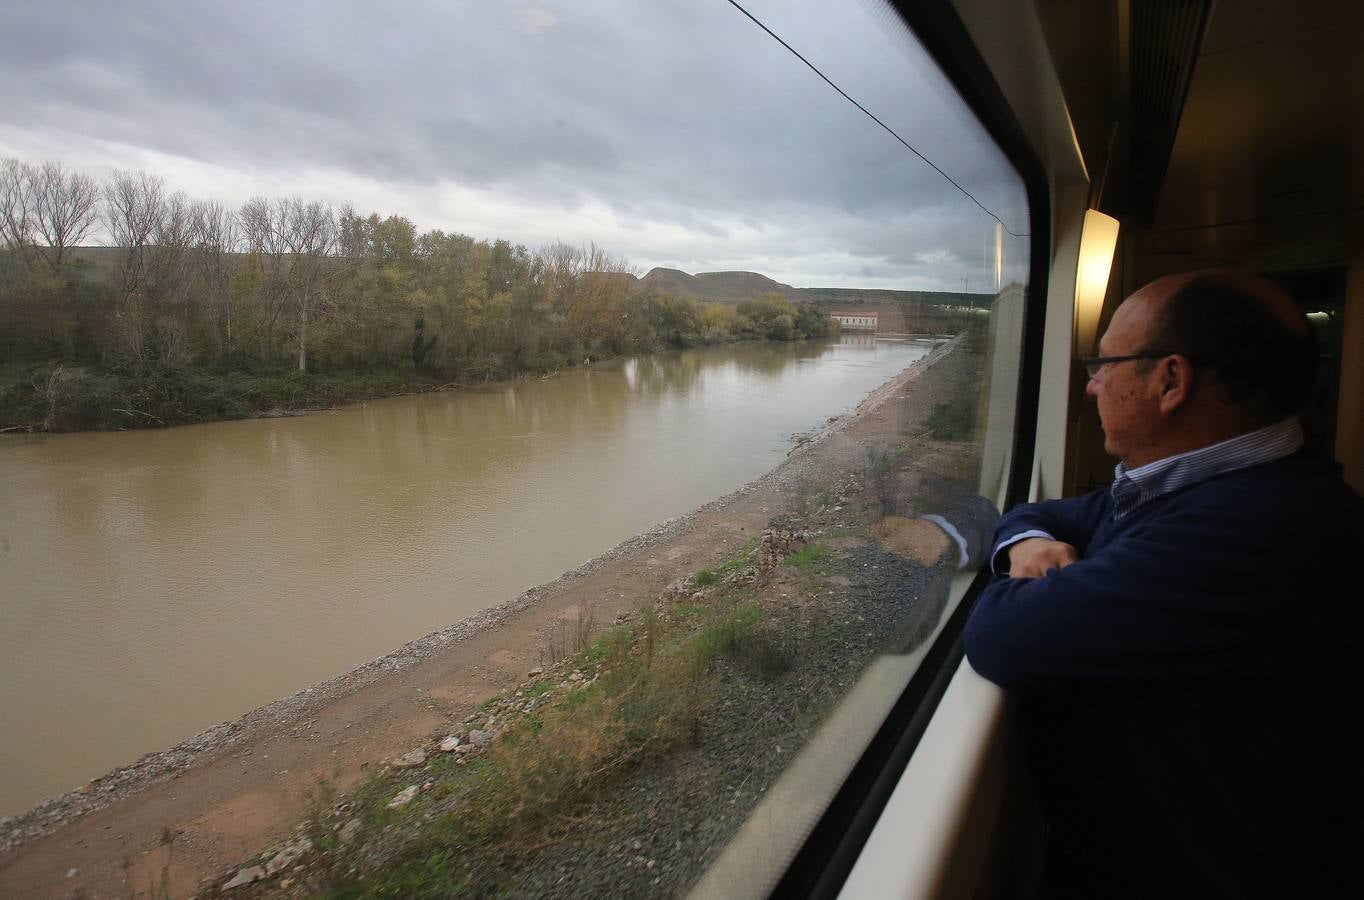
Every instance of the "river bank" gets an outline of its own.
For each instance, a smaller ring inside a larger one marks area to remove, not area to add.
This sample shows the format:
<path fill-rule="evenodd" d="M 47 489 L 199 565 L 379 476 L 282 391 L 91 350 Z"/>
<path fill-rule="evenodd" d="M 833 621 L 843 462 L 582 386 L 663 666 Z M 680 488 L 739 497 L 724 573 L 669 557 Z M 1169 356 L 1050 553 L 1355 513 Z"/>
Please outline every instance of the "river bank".
<path fill-rule="evenodd" d="M 142 376 L 75 366 L 27 367 L 11 365 L 0 371 L 0 432 L 43 433 L 154 428 L 257 417 L 298 415 L 371 399 L 438 390 L 449 386 L 444 378 L 416 373 L 354 373 L 322 374 L 291 371 L 225 371 L 189 369 Z"/>
<path fill-rule="evenodd" d="M 0 367 L 0 433 L 55 433 L 160 428 L 220 421 L 302 415 L 369 400 L 474 387 L 485 388 L 526 378 L 547 378 L 576 367 L 626 358 L 600 354 L 587 360 L 563 354 L 534 365 L 507 363 L 485 377 L 452 380 L 448 374 L 412 371 L 362 372 L 301 372 L 295 369 L 232 369 L 191 367 L 141 374 L 69 364 L 34 366 L 13 363 Z M 711 343 L 767 342 L 760 337 Z M 642 355 L 668 352 L 677 348 L 661 347 Z"/>
<path fill-rule="evenodd" d="M 939 351 L 876 391 L 854 413 L 825 428 L 773 472 L 733 494 L 624 543 L 561 578 L 320 685 L 207 732 L 171 750 L 153 755 L 0 825 L 0 886 L 19 895 L 124 894 L 166 881 L 175 897 L 195 891 L 201 880 L 256 853 L 318 803 L 321 789 L 344 791 L 362 783 L 378 761 L 409 751 L 468 715 L 470 707 L 518 685 L 541 662 L 548 642 L 581 620 L 585 609 L 604 623 L 634 609 L 640 597 L 656 595 L 680 577 L 721 564 L 766 527 L 773 516 L 786 513 L 865 464 L 867 445 L 903 442 L 945 398 L 976 388 L 962 356 Z"/>

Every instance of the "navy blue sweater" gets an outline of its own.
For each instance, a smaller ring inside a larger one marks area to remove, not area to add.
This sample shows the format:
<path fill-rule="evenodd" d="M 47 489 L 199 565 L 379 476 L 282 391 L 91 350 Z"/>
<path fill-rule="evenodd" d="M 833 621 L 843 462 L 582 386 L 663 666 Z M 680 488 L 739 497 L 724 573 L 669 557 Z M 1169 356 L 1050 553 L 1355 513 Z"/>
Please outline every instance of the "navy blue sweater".
<path fill-rule="evenodd" d="M 1357 576 L 1364 559 L 1364 501 L 1343 483 L 1334 462 L 1302 454 L 1216 477 L 1154 500 L 1115 522 L 1108 491 L 1016 508 L 1000 520 L 995 541 L 1036 528 L 1074 545 L 1081 560 L 1043 579 L 997 579 L 982 594 L 966 630 L 966 650 L 973 668 L 1020 699 L 1034 780 L 1052 829 L 1051 887 L 1058 893 L 1093 897 L 1150 896 L 1229 897 L 1364 896 L 1364 595 Z"/>

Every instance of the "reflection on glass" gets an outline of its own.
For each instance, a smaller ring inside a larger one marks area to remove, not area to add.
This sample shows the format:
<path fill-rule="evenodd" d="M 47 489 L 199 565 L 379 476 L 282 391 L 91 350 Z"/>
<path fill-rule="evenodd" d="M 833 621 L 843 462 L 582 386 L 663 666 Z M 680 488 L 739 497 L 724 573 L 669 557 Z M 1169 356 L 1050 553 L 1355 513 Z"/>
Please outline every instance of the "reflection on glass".
<path fill-rule="evenodd" d="M 892 11 L 859 4 L 753 2 L 751 10 L 882 122 L 874 122 L 729 5 L 602 2 L 572 6 L 433 5 L 398 15 L 375 9 L 279 10 L 218 9 L 162 17 L 93 5 L 77 17 L 33 14 L 47 56 L 43 91 L 20 91 L 0 137 L 7 199 L 46 183 L 93 192 L 92 216 L 67 247 L 31 227 L 10 229 L 0 264 L 0 345 L 24 366 L 0 410 L 38 432 L 204 422 L 178 429 L 22 437 L 0 446 L 0 585 L 1 814 L 19 812 L 39 798 L 439 630 L 423 647 L 449 663 L 439 684 L 411 671 L 421 704 L 369 711 L 404 736 L 433 731 L 422 763 L 395 765 L 328 807 L 281 807 L 314 835 L 294 890 L 450 895 L 752 894 L 767 891 L 923 657 L 977 565 L 1011 466 L 1029 212 L 1020 179 Z M 363 759 L 306 755 L 290 763 L 246 764 L 229 803 L 276 795 L 288 768 L 355 784 Z M 501 646 L 479 645 L 451 624 L 495 608 L 624 541 L 618 552 L 515 608 L 496 611 Z M 87 130 L 53 139 L 49 109 L 68 107 Z M 178 858 L 177 877 L 218 877 L 209 856 Z M 122 94 L 83 75 L 127 71 Z M 943 168 L 956 186 L 907 150 L 886 128 Z M 372 398 L 301 418 L 281 413 Z"/>

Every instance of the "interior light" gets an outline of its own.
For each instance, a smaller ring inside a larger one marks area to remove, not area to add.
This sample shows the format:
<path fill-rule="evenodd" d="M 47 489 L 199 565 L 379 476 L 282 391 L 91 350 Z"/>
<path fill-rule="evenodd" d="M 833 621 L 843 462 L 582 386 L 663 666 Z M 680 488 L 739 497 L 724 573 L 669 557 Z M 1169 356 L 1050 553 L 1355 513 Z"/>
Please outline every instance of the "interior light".
<path fill-rule="evenodd" d="M 1092 209 L 1086 211 L 1082 229 L 1075 295 L 1075 344 L 1078 357 L 1091 355 L 1095 344 L 1097 327 L 1107 289 L 1120 226 L 1118 220 Z"/>

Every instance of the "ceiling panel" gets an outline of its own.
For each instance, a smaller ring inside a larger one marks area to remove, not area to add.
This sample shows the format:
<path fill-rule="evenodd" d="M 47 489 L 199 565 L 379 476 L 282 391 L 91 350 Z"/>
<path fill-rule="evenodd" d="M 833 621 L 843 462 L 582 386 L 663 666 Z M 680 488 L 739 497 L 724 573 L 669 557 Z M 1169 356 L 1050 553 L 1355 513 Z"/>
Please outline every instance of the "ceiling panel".
<path fill-rule="evenodd" d="M 1364 205 L 1364 85 L 1359 76 L 1358 47 L 1364 32 L 1364 4 L 1302 0 L 1249 3 L 1223 0 L 1214 8 L 1174 145 L 1154 226 L 1156 230 L 1184 229 L 1222 223 L 1272 219 L 1355 208 Z"/>

